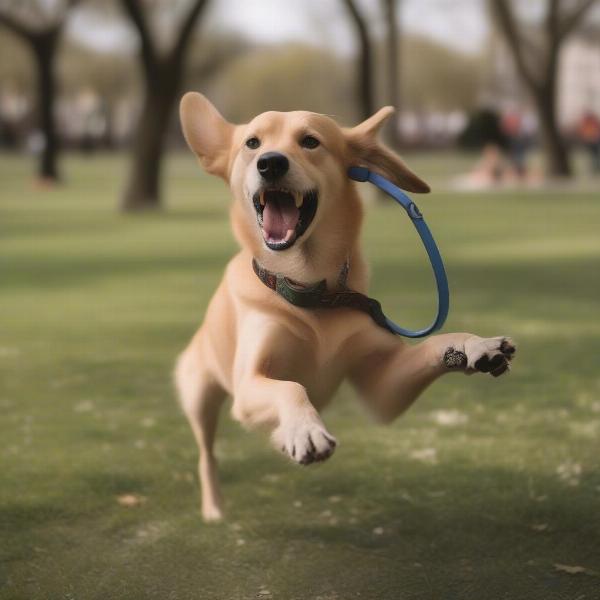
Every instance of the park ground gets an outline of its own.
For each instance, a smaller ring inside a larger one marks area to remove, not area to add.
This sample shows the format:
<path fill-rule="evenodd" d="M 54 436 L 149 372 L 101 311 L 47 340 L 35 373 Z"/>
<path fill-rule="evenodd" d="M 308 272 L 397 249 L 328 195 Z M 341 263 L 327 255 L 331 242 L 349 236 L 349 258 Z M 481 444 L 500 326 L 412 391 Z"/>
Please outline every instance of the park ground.
<path fill-rule="evenodd" d="M 348 388 L 343 387 L 323 419 L 341 444 L 331 461 L 314 468 L 296 467 L 274 452 L 263 434 L 245 432 L 224 413 L 217 447 L 228 516 L 223 524 L 204 525 L 199 518 L 195 444 L 175 401 L 171 380 L 172 363 L 197 326 L 235 244 L 228 227 L 226 187 L 200 173 L 191 157 L 183 155 L 169 159 L 166 186 L 168 206 L 158 214 L 120 215 L 115 209 L 126 165 L 122 157 L 68 158 L 64 166 L 69 185 L 42 193 L 31 184 L 29 162 L 0 155 L 0 596 L 2 600 L 280 599 L 284 600 L 411 599 L 483 599 L 598 600 L 600 596 L 600 277 L 600 194 L 571 188 L 460 194 L 442 185 L 447 175 L 471 161 L 451 155 L 415 158 L 416 170 L 434 183 L 434 194 L 418 199 L 445 257 L 452 291 L 450 316 L 444 331 L 469 330 L 485 336 L 509 334 L 519 343 L 513 371 L 504 378 L 452 375 L 432 386 L 406 415 L 387 428 L 374 424 Z M 395 319 L 410 327 L 427 323 L 435 309 L 435 290 L 423 251 L 404 214 L 388 202 L 369 209 L 363 240 L 373 268 L 372 292 Z"/>

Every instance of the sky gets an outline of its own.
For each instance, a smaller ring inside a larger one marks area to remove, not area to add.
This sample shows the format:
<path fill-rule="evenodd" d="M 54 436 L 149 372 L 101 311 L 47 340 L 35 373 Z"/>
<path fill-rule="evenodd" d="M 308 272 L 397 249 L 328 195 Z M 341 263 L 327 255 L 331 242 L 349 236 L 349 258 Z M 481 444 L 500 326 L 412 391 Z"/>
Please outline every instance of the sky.
<path fill-rule="evenodd" d="M 274 43 L 288 41 L 298 41 L 326 47 L 343 54 L 352 54 L 355 50 L 355 36 L 341 0 L 211 0 L 204 20 L 200 27 L 209 29 L 216 27 L 238 32 L 243 36 L 264 43 Z M 477 52 L 483 45 L 487 32 L 483 0 L 399 0 L 401 27 L 408 32 L 422 34 L 467 52 Z M 111 28 L 91 26 L 83 14 L 77 15 L 70 25 L 71 33 L 83 41 L 100 49 L 113 49 L 117 44 L 135 40 L 125 22 L 114 22 Z M 367 15 L 375 31 L 382 32 L 383 18 L 379 11 L 380 3 L 376 0 L 356 0 Z"/>
<path fill-rule="evenodd" d="M 252 38 L 264 41 L 300 40 L 322 45 L 332 46 L 342 52 L 351 52 L 354 47 L 353 32 L 340 0 L 217 0 L 211 9 L 210 20 L 221 23 Z M 402 27 L 407 31 L 424 34 L 468 52 L 475 52 L 481 48 L 487 32 L 483 0 L 399 0 Z M 382 18 L 378 10 L 380 3 L 375 0 L 358 0 L 358 4 L 371 16 L 372 22 L 382 23 Z"/>

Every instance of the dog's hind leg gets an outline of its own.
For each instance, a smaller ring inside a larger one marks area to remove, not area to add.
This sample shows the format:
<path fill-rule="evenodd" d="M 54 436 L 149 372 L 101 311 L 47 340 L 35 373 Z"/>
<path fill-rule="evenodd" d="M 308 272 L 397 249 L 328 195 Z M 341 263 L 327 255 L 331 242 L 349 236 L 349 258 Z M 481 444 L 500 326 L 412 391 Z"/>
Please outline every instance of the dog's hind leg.
<path fill-rule="evenodd" d="M 175 380 L 182 408 L 190 424 L 199 448 L 199 475 L 201 488 L 202 514 L 205 521 L 215 521 L 222 519 L 222 501 L 219 486 L 216 460 L 213 449 L 219 414 L 226 393 L 203 365 L 197 346 L 192 343 L 179 358 L 175 370 Z"/>

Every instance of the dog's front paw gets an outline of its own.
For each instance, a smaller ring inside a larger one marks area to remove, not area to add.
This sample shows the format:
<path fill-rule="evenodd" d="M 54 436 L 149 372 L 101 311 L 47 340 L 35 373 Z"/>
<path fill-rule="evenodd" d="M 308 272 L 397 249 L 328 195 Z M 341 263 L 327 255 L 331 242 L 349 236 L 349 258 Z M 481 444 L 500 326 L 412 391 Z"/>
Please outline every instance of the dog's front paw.
<path fill-rule="evenodd" d="M 502 375 L 510 369 L 510 362 L 514 356 L 516 349 L 514 344 L 511 339 L 507 337 L 481 338 L 477 336 L 472 336 L 466 340 L 464 345 L 465 363 L 465 372 L 470 373 L 478 372 L 489 373 L 495 377 Z"/>
<path fill-rule="evenodd" d="M 295 418 L 288 418 L 274 431 L 272 436 L 274 444 L 296 462 L 302 465 L 307 465 L 325 460 L 332 455 L 337 445 L 336 439 L 328 432 L 320 419 L 318 416 L 299 416 Z"/>

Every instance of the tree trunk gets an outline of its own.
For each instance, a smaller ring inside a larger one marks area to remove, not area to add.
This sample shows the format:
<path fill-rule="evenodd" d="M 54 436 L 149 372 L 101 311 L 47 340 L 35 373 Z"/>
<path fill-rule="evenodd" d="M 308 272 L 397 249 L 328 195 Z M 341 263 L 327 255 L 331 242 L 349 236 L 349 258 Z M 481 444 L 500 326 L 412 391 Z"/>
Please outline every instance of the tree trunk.
<path fill-rule="evenodd" d="M 556 177 L 569 177 L 573 174 L 567 146 L 561 134 L 557 121 L 557 82 L 560 53 L 566 38 L 575 29 L 595 3 L 595 0 L 582 0 L 569 11 L 566 1 L 552 0 L 547 4 L 543 30 L 545 34 L 544 49 L 546 65 L 540 70 L 526 61 L 531 49 L 525 45 L 509 0 L 487 0 L 500 30 L 515 62 L 516 70 L 526 85 L 535 103 L 542 136 L 542 143 L 546 161 L 546 171 L 548 175 Z"/>
<path fill-rule="evenodd" d="M 184 62 L 194 28 L 202 11 L 207 4 L 207 0 L 195 0 L 177 33 L 175 44 L 166 57 L 161 58 L 154 44 L 139 0 L 122 0 L 123 6 L 139 33 L 141 46 L 139 56 L 145 82 L 144 103 L 137 127 L 133 148 L 133 156 L 128 181 L 121 202 L 121 209 L 127 211 L 159 208 L 161 203 L 160 174 L 163 153 L 170 119 L 183 76 Z"/>
<path fill-rule="evenodd" d="M 162 159 L 170 118 L 179 86 L 172 78 L 161 76 L 152 82 L 153 90 L 147 90 L 143 107 L 138 123 L 132 151 L 132 160 L 128 180 L 120 207 L 125 211 L 135 211 L 145 209 L 160 209 L 161 193 L 160 188 Z"/>
<path fill-rule="evenodd" d="M 36 36 L 32 46 L 37 72 L 37 108 L 39 124 L 44 140 L 43 147 L 39 159 L 38 174 L 42 181 L 59 182 L 58 162 L 59 144 L 56 128 L 55 113 L 55 103 L 56 87 L 53 73 L 58 36 L 55 31 Z"/>
<path fill-rule="evenodd" d="M 556 117 L 556 95 L 553 91 L 548 90 L 544 87 L 535 95 L 535 99 L 537 106 L 537 111 L 540 121 L 540 129 L 544 153 L 546 161 L 546 172 L 548 176 L 557 177 L 571 177 L 572 171 L 568 150 L 564 139 L 559 130 Z"/>
<path fill-rule="evenodd" d="M 400 96 L 400 72 L 399 65 L 400 47 L 399 40 L 400 36 L 398 31 L 399 25 L 397 15 L 397 0 L 384 0 L 387 33 L 386 38 L 387 70 L 388 70 L 388 103 L 396 108 L 396 114 L 389 119 L 387 127 L 387 136 L 389 144 L 394 148 L 398 149 L 401 144 L 401 135 L 398 127 L 401 115 Z"/>
<path fill-rule="evenodd" d="M 360 117 L 363 121 L 374 113 L 372 63 L 372 58 L 371 41 L 369 35 L 365 18 L 359 12 L 353 0 L 345 0 L 345 4 L 354 26 L 358 37 L 359 46 L 358 55 L 358 76 L 356 82 L 357 87 L 356 94 L 359 101 Z"/>
<path fill-rule="evenodd" d="M 361 37 L 361 46 L 359 62 L 360 77 L 359 78 L 359 94 L 362 116 L 363 120 L 369 118 L 374 112 L 373 87 L 373 79 L 371 71 L 371 53 L 370 42 Z"/>
<path fill-rule="evenodd" d="M 558 81 L 558 73 L 560 54 L 560 46 L 553 28 L 548 40 L 547 61 L 542 82 L 539 86 L 531 88 L 533 98 L 537 105 L 537 111 L 539 116 L 542 141 L 546 162 L 545 166 L 547 175 L 553 177 L 570 177 L 572 173 L 568 150 L 564 139 L 560 131 L 557 117 Z M 549 22 L 552 26 L 551 16 L 555 14 L 555 11 L 549 11 Z"/>

